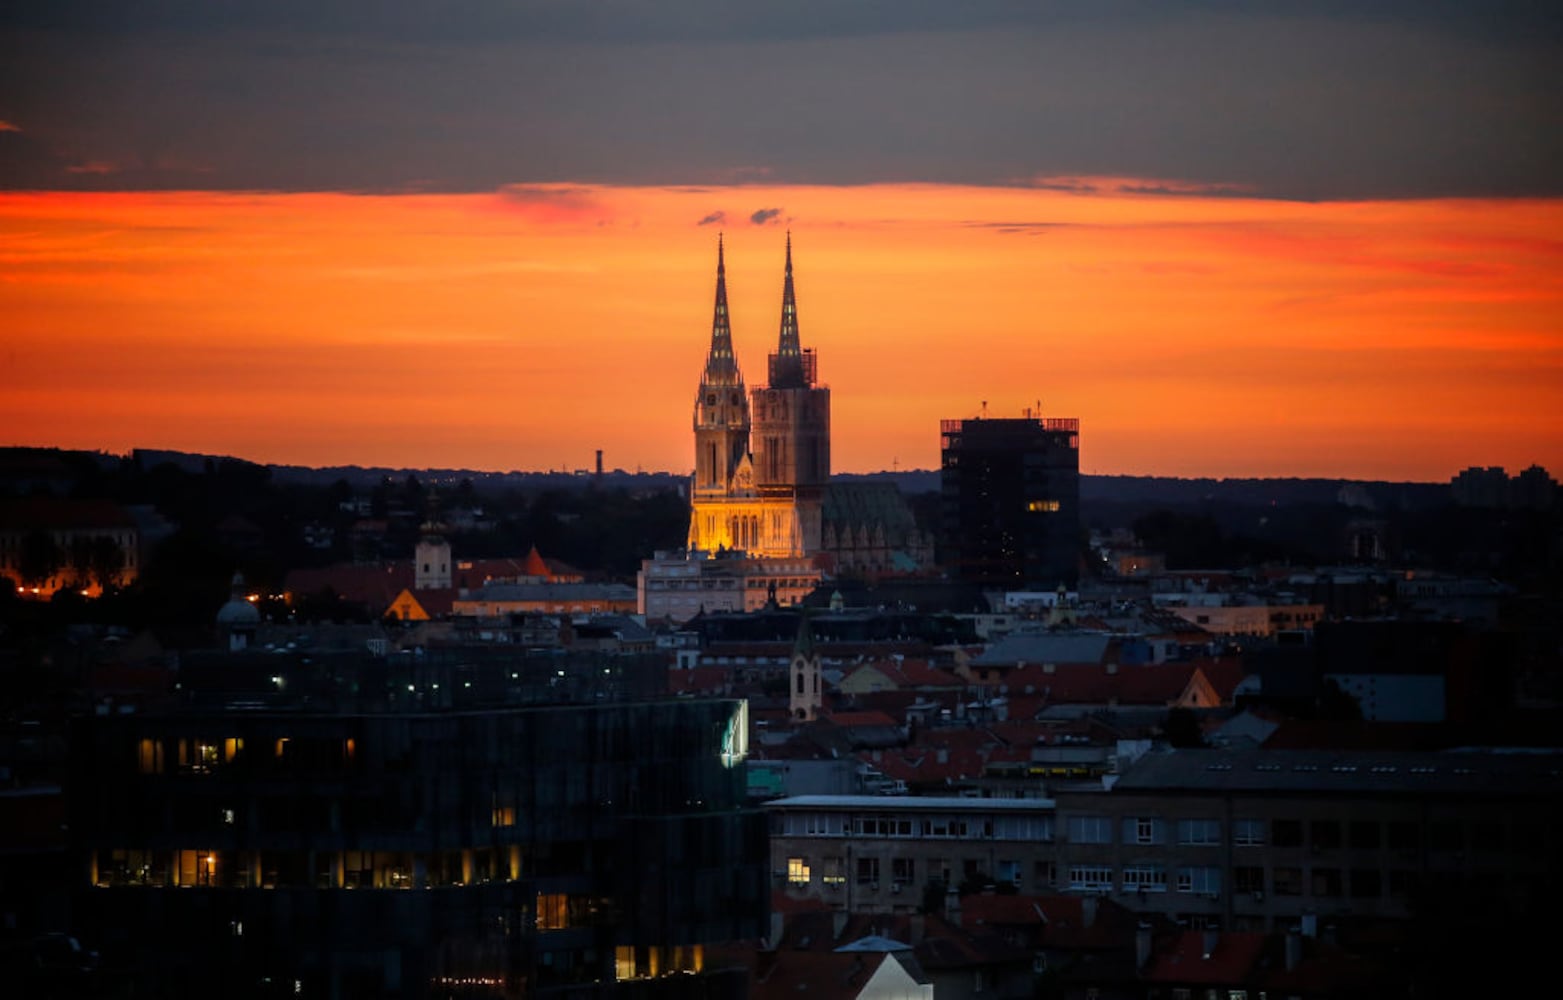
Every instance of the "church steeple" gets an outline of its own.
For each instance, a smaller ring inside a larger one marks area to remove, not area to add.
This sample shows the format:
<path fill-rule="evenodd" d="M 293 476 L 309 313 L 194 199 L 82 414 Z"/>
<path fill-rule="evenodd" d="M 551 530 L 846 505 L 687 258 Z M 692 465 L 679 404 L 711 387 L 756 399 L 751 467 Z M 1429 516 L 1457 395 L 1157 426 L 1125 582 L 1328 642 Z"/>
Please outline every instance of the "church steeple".
<path fill-rule="evenodd" d="M 790 230 L 787 235 L 782 311 L 778 350 L 770 359 L 769 385 L 773 388 L 804 388 L 812 383 L 801 344 L 798 326 L 793 271 Z"/>
<path fill-rule="evenodd" d="M 724 493 L 730 489 L 748 451 L 750 422 L 748 403 L 743 380 L 734 355 L 725 280 L 725 246 L 719 235 L 716 294 L 710 348 L 695 402 L 693 426 L 696 437 L 695 491 L 710 493 Z M 706 538 L 715 530 L 713 524 L 699 525 L 692 520 L 691 546 L 715 549 L 717 545 Z M 716 539 L 723 545 L 733 547 L 731 540 Z"/>
<path fill-rule="evenodd" d="M 722 236 L 719 234 L 717 279 L 711 343 L 702 383 L 709 386 L 730 386 L 742 384 L 742 377 L 737 365 L 733 350 L 725 280 L 725 254 Z"/>

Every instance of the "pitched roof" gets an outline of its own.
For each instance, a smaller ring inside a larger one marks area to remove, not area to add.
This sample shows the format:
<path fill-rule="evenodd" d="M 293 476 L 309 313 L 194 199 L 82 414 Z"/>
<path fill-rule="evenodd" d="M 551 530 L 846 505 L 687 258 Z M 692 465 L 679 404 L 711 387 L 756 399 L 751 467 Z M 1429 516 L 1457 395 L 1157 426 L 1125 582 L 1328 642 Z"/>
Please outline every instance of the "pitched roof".
<path fill-rule="evenodd" d="M 1115 637 L 1102 633 L 1066 631 L 1016 631 L 1005 636 L 990 646 L 972 660 L 974 666 L 1009 666 L 1034 663 L 1102 663 Z"/>
<path fill-rule="evenodd" d="M 843 728 L 868 727 L 889 727 L 894 728 L 898 726 L 897 721 L 884 712 L 876 711 L 831 712 L 827 717 L 828 721 L 834 725 Z"/>
<path fill-rule="evenodd" d="M 1260 932 L 1212 932 L 1215 947 L 1206 953 L 1206 931 L 1192 930 L 1180 933 L 1169 947 L 1155 954 L 1143 975 L 1147 982 L 1164 983 L 1239 985 L 1249 981 L 1264 950 L 1266 936 Z"/>
<path fill-rule="evenodd" d="M 999 693 L 1029 696 L 1035 694 L 1044 696 L 1048 704 L 1108 704 L 1115 701 L 1125 705 L 1163 705 L 1171 703 L 1185 691 L 1195 670 L 1194 663 L 1174 663 L 1121 666 L 1110 672 L 1106 665 L 1095 663 L 1059 663 L 1051 669 L 1039 664 L 1031 664 L 1011 672 L 999 687 Z"/>
<path fill-rule="evenodd" d="M 531 548 L 525 560 L 523 567 L 524 575 L 538 576 L 545 578 L 551 577 L 552 573 L 540 554 L 535 544 Z"/>
<path fill-rule="evenodd" d="M 884 961 L 897 961 L 890 953 L 846 953 L 807 951 L 778 951 L 766 957 L 763 968 L 752 982 L 749 995 L 755 999 L 807 996 L 855 998 Z"/>

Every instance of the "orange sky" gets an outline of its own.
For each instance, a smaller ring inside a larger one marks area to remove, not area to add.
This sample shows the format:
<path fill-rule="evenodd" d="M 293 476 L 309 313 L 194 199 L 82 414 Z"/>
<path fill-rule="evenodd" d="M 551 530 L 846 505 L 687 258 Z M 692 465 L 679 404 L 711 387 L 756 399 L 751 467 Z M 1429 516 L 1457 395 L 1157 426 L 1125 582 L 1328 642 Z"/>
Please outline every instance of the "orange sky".
<path fill-rule="evenodd" d="M 935 186 L 658 188 L 526 187 L 488 195 L 379 195 L 238 193 L 0 194 L 0 442 L 120 451 L 142 446 L 228 454 L 266 462 L 515 469 L 588 468 L 598 447 L 609 467 L 687 472 L 692 465 L 691 406 L 710 331 L 716 229 L 725 230 L 735 345 L 752 386 L 778 333 L 784 226 L 794 231 L 800 328 L 833 392 L 833 455 L 838 472 L 936 466 L 940 418 L 1019 415 L 1023 406 L 1082 419 L 1082 472 L 1444 480 L 1467 465 L 1563 466 L 1563 200 L 1493 200 L 1306 203 L 1186 194 L 1130 194 L 1131 183 L 1095 180 L 1080 190 Z M 750 223 L 751 212 L 781 209 L 767 226 Z M 721 210 L 725 223 L 696 225 Z"/>

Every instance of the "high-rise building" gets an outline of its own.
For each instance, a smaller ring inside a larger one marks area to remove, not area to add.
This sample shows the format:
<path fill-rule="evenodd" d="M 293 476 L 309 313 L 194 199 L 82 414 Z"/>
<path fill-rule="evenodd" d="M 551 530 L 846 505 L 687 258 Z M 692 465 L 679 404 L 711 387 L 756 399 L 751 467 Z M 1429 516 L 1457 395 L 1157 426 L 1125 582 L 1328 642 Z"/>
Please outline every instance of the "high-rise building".
<path fill-rule="evenodd" d="M 72 899 L 74 928 L 99 947 L 126 994 L 167 996 L 448 997 L 741 997 L 745 978 L 705 964 L 705 946 L 761 936 L 768 894 L 764 819 L 743 798 L 748 709 L 744 701 L 649 698 L 663 672 L 660 658 L 572 654 L 558 657 L 448 646 L 423 655 L 340 652 L 189 655 L 181 665 L 181 702 L 153 711 L 83 717 L 73 738 L 68 831 L 79 866 Z"/>
<path fill-rule="evenodd" d="M 823 500 L 830 473 L 830 389 L 817 385 L 815 356 L 799 339 L 790 236 L 787 242 L 780 335 L 777 350 L 769 356 L 768 384 L 748 394 L 734 354 L 727 300 L 724 249 L 719 240 L 716 298 L 710 347 L 694 407 L 696 458 L 688 542 L 690 550 L 712 551 L 737 549 L 762 558 L 810 557 L 820 553 Z"/>
<path fill-rule="evenodd" d="M 1080 542 L 1078 466 L 1079 422 L 1073 418 L 1042 418 L 1029 415 L 1023 418 L 951 420 L 941 422 L 941 509 L 940 562 L 963 581 L 996 588 L 1052 588 L 1077 582 Z"/>

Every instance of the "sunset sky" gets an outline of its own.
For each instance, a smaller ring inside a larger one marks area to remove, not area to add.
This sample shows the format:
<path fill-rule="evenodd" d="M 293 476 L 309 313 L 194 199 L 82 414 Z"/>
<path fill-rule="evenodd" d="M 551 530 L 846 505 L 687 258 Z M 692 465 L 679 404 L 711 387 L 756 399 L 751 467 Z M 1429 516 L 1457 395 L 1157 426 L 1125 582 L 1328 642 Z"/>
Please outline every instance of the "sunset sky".
<path fill-rule="evenodd" d="M 759 382 L 778 332 L 785 230 L 793 232 L 801 334 L 833 391 L 833 455 L 838 472 L 937 467 L 939 419 L 1041 411 L 1082 419 L 1082 472 L 1444 480 L 1470 464 L 1563 467 L 1563 17 L 1532 4 L 1015 3 L 499 3 L 154 3 L 19 3 L 0 12 L 0 443 L 126 451 L 141 446 L 229 454 L 264 462 L 518 469 L 587 468 L 600 447 L 609 467 L 686 472 L 693 466 L 690 414 L 710 329 L 717 232 L 725 233 L 735 342 L 748 383 Z"/>

